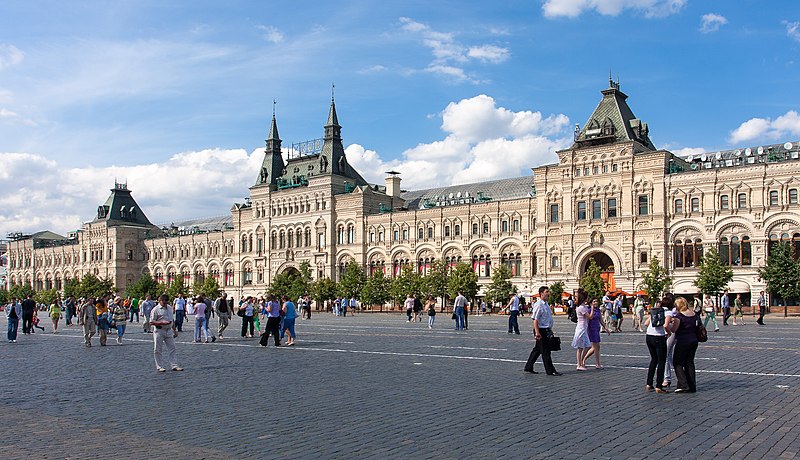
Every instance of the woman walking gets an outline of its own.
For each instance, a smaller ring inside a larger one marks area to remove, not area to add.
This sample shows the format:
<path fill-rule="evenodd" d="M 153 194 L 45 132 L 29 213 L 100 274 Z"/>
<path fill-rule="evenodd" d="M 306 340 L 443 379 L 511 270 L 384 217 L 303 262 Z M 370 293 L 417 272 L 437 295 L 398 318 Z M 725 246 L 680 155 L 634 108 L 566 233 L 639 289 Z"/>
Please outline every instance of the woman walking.
<path fill-rule="evenodd" d="M 574 335 L 572 342 L 572 346 L 576 351 L 576 361 L 577 365 L 576 370 L 583 371 L 587 370 L 584 363 L 584 356 L 591 346 L 588 334 L 588 323 L 593 314 L 593 310 L 586 302 L 588 295 L 583 289 L 577 289 L 577 300 L 578 306 L 575 312 L 577 316 L 577 322 Z"/>
<path fill-rule="evenodd" d="M 718 324 L 716 318 L 716 311 L 713 299 L 708 294 L 705 298 L 703 305 L 703 310 L 705 314 L 704 327 L 708 327 L 707 326 L 710 319 L 713 323 L 715 332 L 718 332 L 719 330 Z"/>
<path fill-rule="evenodd" d="M 113 309 L 111 313 L 112 317 L 118 336 L 116 340 L 118 344 L 122 344 L 122 339 L 126 329 L 128 314 L 128 312 L 123 303 L 123 301 L 120 297 L 116 297 L 114 302 Z"/>
<path fill-rule="evenodd" d="M 676 393 L 688 392 L 693 393 L 696 391 L 695 365 L 694 360 L 698 345 L 696 330 L 698 319 L 693 310 L 688 307 L 688 303 L 682 298 L 675 299 L 675 304 L 678 311 L 671 326 L 671 332 L 675 334 L 676 342 L 673 359 L 673 364 L 677 381 Z"/>
<path fill-rule="evenodd" d="M 269 336 L 272 335 L 274 339 L 274 345 L 277 347 L 281 346 L 280 339 L 280 333 L 279 329 L 281 318 L 281 307 L 279 302 L 270 294 L 268 297 L 266 306 L 267 316 L 267 321 L 264 333 L 261 337 L 260 342 L 261 346 L 267 346 L 269 340 Z M 285 304 L 289 300 L 287 296 L 283 296 L 282 299 Z"/>
<path fill-rule="evenodd" d="M 436 306 L 436 300 L 432 296 L 428 296 L 426 303 L 426 307 L 428 318 L 428 325 L 429 329 L 432 329 L 434 325 L 436 313 L 435 304 Z"/>
<path fill-rule="evenodd" d="M 734 301 L 734 305 L 733 324 L 735 326 L 739 324 L 745 325 L 743 311 L 743 307 L 741 298 L 741 294 L 736 294 L 736 297 Z M 739 323 L 737 323 L 737 318 L 739 319 Z"/>
<path fill-rule="evenodd" d="M 283 340 L 287 329 L 289 333 L 289 338 L 286 344 L 288 346 L 294 345 L 296 335 L 295 331 L 296 313 L 296 305 L 289 299 L 287 299 L 282 306 L 282 310 L 283 318 L 280 324 L 280 339 Z"/>
<path fill-rule="evenodd" d="M 200 296 L 198 296 L 194 305 L 195 322 L 194 335 L 194 343 L 200 343 L 203 335 L 205 335 L 205 343 L 209 343 L 209 333 L 207 323 L 206 310 L 207 306 L 204 301 L 204 299 L 201 294 Z"/>
<path fill-rule="evenodd" d="M 595 356 L 595 369 L 603 369 L 600 360 L 600 331 L 601 327 L 609 336 L 611 333 L 604 319 L 599 307 L 599 302 L 596 298 L 592 300 L 590 311 L 591 315 L 588 323 L 587 332 L 592 347 L 585 353 L 581 367 L 585 367 L 585 363 L 588 358 L 593 355 Z"/>
<path fill-rule="evenodd" d="M 646 391 L 651 391 L 654 389 L 658 393 L 668 393 L 667 389 L 663 386 L 664 378 L 664 370 L 667 357 L 667 337 L 670 333 L 665 330 L 666 317 L 664 309 L 659 301 L 651 309 L 650 313 L 644 321 L 646 328 L 646 344 L 651 358 L 648 370 L 646 382 Z M 656 378 L 657 385 L 654 387 L 654 375 Z"/>
<path fill-rule="evenodd" d="M 242 322 L 241 337 L 245 338 L 246 337 L 250 338 L 254 336 L 254 320 L 255 308 L 253 304 L 253 297 L 247 297 L 245 301 L 241 304 L 239 308 L 242 315 Z M 247 331 L 249 325 L 249 335 Z"/>
<path fill-rule="evenodd" d="M 99 298 L 95 301 L 95 306 L 97 318 L 97 327 L 99 335 L 99 341 L 101 346 L 106 346 L 108 334 L 110 330 L 110 319 L 109 310 L 105 299 Z"/>
<path fill-rule="evenodd" d="M 58 332 L 59 321 L 61 317 L 62 312 L 61 311 L 61 301 L 57 299 L 55 302 L 50 305 L 49 310 L 49 315 L 52 321 L 53 327 L 53 334 L 57 334 Z"/>

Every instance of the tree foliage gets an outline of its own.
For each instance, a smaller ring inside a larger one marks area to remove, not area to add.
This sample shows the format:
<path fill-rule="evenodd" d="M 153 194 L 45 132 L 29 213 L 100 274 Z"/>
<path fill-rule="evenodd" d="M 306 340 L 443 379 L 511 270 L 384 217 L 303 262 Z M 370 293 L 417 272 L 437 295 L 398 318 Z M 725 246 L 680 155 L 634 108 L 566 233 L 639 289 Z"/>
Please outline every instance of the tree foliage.
<path fill-rule="evenodd" d="M 562 296 L 565 287 L 563 281 L 556 281 L 549 286 L 549 296 L 547 300 L 549 305 L 554 306 L 561 304 Z"/>
<path fill-rule="evenodd" d="M 72 297 L 76 299 L 81 298 L 80 291 L 81 283 L 80 279 L 76 278 L 70 278 L 65 281 L 63 289 L 63 293 L 64 297 Z"/>
<path fill-rule="evenodd" d="M 22 299 L 26 298 L 30 294 L 34 294 L 33 290 L 30 285 L 24 284 L 17 284 L 12 286 L 9 292 L 9 297 L 18 299 Z"/>
<path fill-rule="evenodd" d="M 596 299 L 600 300 L 606 291 L 606 283 L 601 276 L 602 270 L 598 265 L 594 259 L 591 259 L 588 268 L 581 277 L 579 284 L 579 286 L 587 292 L 589 299 Z"/>
<path fill-rule="evenodd" d="M 448 283 L 448 295 L 455 298 L 460 291 L 467 299 L 474 299 L 477 293 L 479 287 L 477 282 L 479 278 L 472 268 L 468 263 L 460 262 L 452 269 Z"/>
<path fill-rule="evenodd" d="M 78 297 L 89 298 L 96 298 L 114 294 L 116 290 L 111 280 L 107 278 L 99 278 L 91 273 L 87 273 L 81 278 L 79 287 L 78 288 Z"/>
<path fill-rule="evenodd" d="M 194 283 L 192 289 L 192 293 L 196 296 L 201 295 L 206 298 L 216 299 L 220 294 L 221 290 L 218 281 L 213 277 L 206 277 L 201 281 Z"/>
<path fill-rule="evenodd" d="M 316 280 L 317 281 L 312 282 L 309 288 L 309 292 L 313 300 L 317 302 L 319 306 L 324 308 L 325 302 L 332 300 L 336 296 L 337 286 L 335 282 L 329 278 L 324 277 Z"/>
<path fill-rule="evenodd" d="M 390 290 L 390 299 L 398 303 L 402 303 L 408 294 L 416 296 L 422 294 L 424 287 L 424 282 L 422 276 L 411 266 L 404 266 L 401 271 L 400 275 L 394 278 L 391 283 Z"/>
<path fill-rule="evenodd" d="M 49 307 L 51 304 L 55 303 L 58 298 L 59 300 L 59 292 L 55 289 L 51 289 L 47 290 L 43 290 L 39 291 L 34 294 L 34 300 L 38 303 L 43 304 Z"/>
<path fill-rule="evenodd" d="M 692 282 L 703 294 L 715 296 L 724 290 L 733 277 L 733 270 L 728 266 L 724 264 L 716 248 L 711 247 L 706 251 L 700 263 L 697 278 Z"/>
<path fill-rule="evenodd" d="M 487 286 L 486 293 L 486 299 L 489 304 L 493 305 L 498 302 L 503 304 L 507 303 L 511 295 L 517 292 L 516 286 L 510 281 L 511 275 L 510 269 L 505 265 L 501 265 L 493 271 L 491 278 L 492 282 Z"/>
<path fill-rule="evenodd" d="M 391 299 L 390 289 L 391 285 L 391 280 L 385 277 L 383 270 L 376 270 L 367 280 L 362 289 L 360 299 L 362 301 L 362 305 L 369 306 L 379 305 L 382 309 L 384 304 Z"/>
<path fill-rule="evenodd" d="M 427 274 L 423 278 L 424 285 L 422 294 L 432 296 L 435 298 L 441 298 L 443 302 L 448 290 L 449 267 L 443 259 L 436 259 L 433 262 Z"/>
<path fill-rule="evenodd" d="M 360 300 L 361 291 L 367 280 L 367 278 L 362 267 L 358 263 L 351 261 L 346 264 L 344 273 L 338 283 L 338 294 L 346 298 L 350 298 L 354 297 Z"/>
<path fill-rule="evenodd" d="M 759 278 L 767 283 L 767 291 L 771 294 L 775 295 L 786 302 L 790 299 L 796 299 L 800 298 L 800 264 L 794 257 L 792 245 L 786 242 L 779 242 L 770 248 L 769 254 L 766 265 L 758 269 Z"/>
<path fill-rule="evenodd" d="M 145 273 L 135 282 L 130 285 L 126 288 L 125 294 L 133 298 L 144 299 L 148 293 L 155 298 L 162 293 L 166 291 L 166 286 L 155 281 L 149 273 Z"/>
<path fill-rule="evenodd" d="M 650 260 L 649 271 L 645 273 L 638 287 L 647 291 L 650 301 L 654 304 L 669 287 L 672 283 L 671 279 L 668 275 L 666 269 L 655 256 Z"/>
<path fill-rule="evenodd" d="M 186 296 L 189 292 L 188 286 L 184 285 L 183 277 L 179 275 L 175 277 L 171 283 L 166 287 L 166 292 L 170 299 L 176 298 L 180 295 Z"/>

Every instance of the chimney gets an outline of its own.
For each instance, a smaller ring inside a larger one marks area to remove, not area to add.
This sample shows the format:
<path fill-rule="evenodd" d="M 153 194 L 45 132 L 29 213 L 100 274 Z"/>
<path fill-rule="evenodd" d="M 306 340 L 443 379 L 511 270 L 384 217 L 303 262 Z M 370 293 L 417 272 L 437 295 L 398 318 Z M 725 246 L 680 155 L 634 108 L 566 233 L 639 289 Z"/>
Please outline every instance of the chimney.
<path fill-rule="evenodd" d="M 399 197 L 400 193 L 400 185 L 401 179 L 398 172 L 394 171 L 388 171 L 385 179 L 386 191 L 386 195 L 392 197 Z"/>

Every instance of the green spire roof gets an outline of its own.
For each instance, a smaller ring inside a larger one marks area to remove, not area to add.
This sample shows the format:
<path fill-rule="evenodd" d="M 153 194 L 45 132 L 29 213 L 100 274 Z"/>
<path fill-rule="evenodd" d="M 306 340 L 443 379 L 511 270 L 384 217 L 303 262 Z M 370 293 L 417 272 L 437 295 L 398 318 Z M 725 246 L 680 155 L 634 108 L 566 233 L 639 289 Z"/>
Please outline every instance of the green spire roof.
<path fill-rule="evenodd" d="M 619 83 L 609 80 L 609 88 L 601 91 L 603 97 L 591 116 L 581 130 L 576 134 L 573 148 L 587 146 L 629 141 L 635 141 L 649 150 L 657 150 L 649 138 L 649 129 L 647 124 L 636 118 L 626 101 L 628 96 L 620 90 Z"/>

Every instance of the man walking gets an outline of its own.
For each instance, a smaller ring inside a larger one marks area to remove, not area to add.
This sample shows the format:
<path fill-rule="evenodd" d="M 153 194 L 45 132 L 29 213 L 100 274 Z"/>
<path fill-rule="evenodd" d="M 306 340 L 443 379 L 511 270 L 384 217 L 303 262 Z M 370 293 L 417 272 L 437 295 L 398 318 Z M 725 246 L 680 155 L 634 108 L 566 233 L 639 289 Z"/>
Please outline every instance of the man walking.
<path fill-rule="evenodd" d="M 76 316 L 75 308 L 76 306 L 75 299 L 71 296 L 69 296 L 64 303 L 66 312 L 66 325 L 71 327 L 72 323 L 72 318 Z"/>
<path fill-rule="evenodd" d="M 515 333 L 516 335 L 520 335 L 519 327 L 518 323 L 519 307 L 519 298 L 517 294 L 513 293 L 506 307 L 509 311 L 508 328 L 508 333 L 510 334 Z"/>
<path fill-rule="evenodd" d="M 759 310 L 759 316 L 757 322 L 760 325 L 764 325 L 763 319 L 766 311 L 766 303 L 765 292 L 762 290 L 757 301 L 757 303 Z"/>
<path fill-rule="evenodd" d="M 549 296 L 549 289 L 546 285 L 539 288 L 539 298 L 534 305 L 532 315 L 535 340 L 535 346 L 530 354 L 523 371 L 535 374 L 534 365 L 539 356 L 541 355 L 546 374 L 555 376 L 562 375 L 555 368 L 552 362 L 551 355 L 551 347 L 550 340 L 553 336 L 552 330 L 553 322 L 552 312 L 549 305 L 546 300 Z"/>
<path fill-rule="evenodd" d="M 465 296 L 463 296 L 462 292 L 459 292 L 454 302 L 454 313 L 456 316 L 456 330 L 464 330 L 466 326 L 465 323 L 465 309 L 467 305 L 467 300 Z"/>
<path fill-rule="evenodd" d="M 21 302 L 21 306 L 22 318 L 23 330 L 23 334 L 31 334 L 33 327 L 33 318 L 36 307 L 36 302 L 32 298 L 32 294 L 28 294 L 27 298 Z"/>
<path fill-rule="evenodd" d="M 231 317 L 231 310 L 229 306 L 226 293 L 222 293 L 221 297 L 216 299 L 214 305 L 218 320 L 218 336 L 219 340 L 223 340 L 223 332 L 228 327 Z"/>
<path fill-rule="evenodd" d="M 22 315 L 21 305 L 17 302 L 16 298 L 12 298 L 11 303 L 6 306 L 7 328 L 7 337 L 9 343 L 16 343 L 19 321 Z"/>
<path fill-rule="evenodd" d="M 730 300 L 727 289 L 723 292 L 722 301 L 723 325 L 728 325 L 727 321 L 731 315 Z"/>
<path fill-rule="evenodd" d="M 156 328 L 153 333 L 154 341 L 154 356 L 156 364 L 156 368 L 158 372 L 165 372 L 167 365 L 163 355 L 164 348 L 166 348 L 168 363 L 173 371 L 181 371 L 184 369 L 178 366 L 176 348 L 174 339 L 177 331 L 173 319 L 173 314 L 172 309 L 169 304 L 169 298 L 166 294 L 162 294 L 159 298 L 159 303 L 152 309 L 150 317 L 150 324 Z"/>
<path fill-rule="evenodd" d="M 86 300 L 81 309 L 80 314 L 78 319 L 78 323 L 83 326 L 84 336 L 84 343 L 86 347 L 91 347 L 91 338 L 96 334 L 98 319 L 96 309 L 94 305 L 94 299 L 91 298 Z"/>
<path fill-rule="evenodd" d="M 143 318 L 143 333 L 152 333 L 152 328 L 149 321 L 150 315 L 155 305 L 150 294 L 147 294 L 145 301 L 141 302 L 140 307 Z"/>
<path fill-rule="evenodd" d="M 175 325 L 178 332 L 182 332 L 182 328 L 183 324 L 186 314 L 186 299 L 184 299 L 183 295 L 179 294 L 177 298 L 174 301 L 174 313 Z"/>

